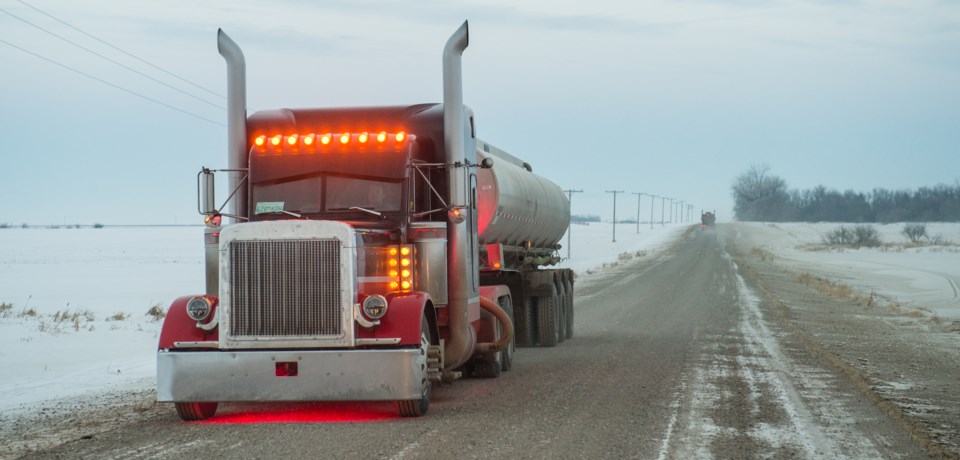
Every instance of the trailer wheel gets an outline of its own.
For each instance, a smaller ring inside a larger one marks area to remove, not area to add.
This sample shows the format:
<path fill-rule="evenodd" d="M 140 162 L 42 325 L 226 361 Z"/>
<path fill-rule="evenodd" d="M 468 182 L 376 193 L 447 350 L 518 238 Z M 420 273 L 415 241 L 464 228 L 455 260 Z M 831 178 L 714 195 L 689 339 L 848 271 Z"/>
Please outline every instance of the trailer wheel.
<path fill-rule="evenodd" d="M 424 365 L 421 388 L 421 398 L 412 400 L 398 400 L 398 412 L 401 417 L 420 417 L 427 413 L 432 393 L 432 385 L 425 365 Z M 427 356 L 431 341 L 431 334 L 426 316 L 423 316 L 421 323 L 421 349 L 424 355 Z"/>
<path fill-rule="evenodd" d="M 537 297 L 525 295 L 521 302 L 516 305 L 514 319 L 514 330 L 515 344 L 518 346 L 534 346 L 536 341 L 535 332 L 534 312 L 537 307 Z"/>
<path fill-rule="evenodd" d="M 203 420 L 211 417 L 215 414 L 218 407 L 218 402 L 179 402 L 175 404 L 176 410 L 180 418 L 185 421 L 194 421 Z"/>
<path fill-rule="evenodd" d="M 507 371 L 511 370 L 516 341 L 516 332 L 514 332 L 514 336 L 510 340 L 508 347 L 501 352 L 502 356 L 501 365 L 502 371 Z M 505 296 L 500 299 L 500 305 L 511 319 L 514 318 L 513 314 L 512 301 L 511 297 Z M 516 331 L 516 326 L 514 323 L 514 330 Z"/>
<path fill-rule="evenodd" d="M 566 321 L 566 338 L 569 339 L 574 336 L 574 289 L 573 280 L 569 277 L 565 277 L 564 284 L 565 284 L 567 296 L 565 308 L 566 313 L 565 317 Z"/>
<path fill-rule="evenodd" d="M 557 299 L 557 303 L 555 306 L 558 318 L 558 343 L 562 343 L 566 338 L 566 327 L 567 323 L 566 314 L 566 308 L 568 296 L 565 286 L 560 277 L 554 279 L 554 285 L 558 294 Z"/>
<path fill-rule="evenodd" d="M 552 292 L 550 296 L 539 297 L 538 301 L 539 305 L 538 314 L 539 325 L 538 323 L 540 345 L 544 347 L 554 347 L 559 343 L 560 327 L 558 309 L 558 295 L 556 291 L 556 287 L 552 287 Z"/>

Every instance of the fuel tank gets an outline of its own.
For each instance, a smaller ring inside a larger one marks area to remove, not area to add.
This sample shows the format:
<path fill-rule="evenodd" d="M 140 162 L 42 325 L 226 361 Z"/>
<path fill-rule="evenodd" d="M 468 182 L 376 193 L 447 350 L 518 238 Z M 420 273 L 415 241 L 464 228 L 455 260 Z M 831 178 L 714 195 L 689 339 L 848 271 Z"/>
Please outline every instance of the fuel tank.
<path fill-rule="evenodd" d="M 488 157 L 493 159 L 493 168 L 477 170 L 478 194 L 478 227 L 480 242 L 484 244 L 501 244 L 509 246 L 529 246 L 535 248 L 554 248 L 567 230 L 570 212 L 569 200 L 560 187 L 547 179 L 533 173 L 529 165 L 507 153 L 478 139 L 477 144 L 478 162 Z"/>

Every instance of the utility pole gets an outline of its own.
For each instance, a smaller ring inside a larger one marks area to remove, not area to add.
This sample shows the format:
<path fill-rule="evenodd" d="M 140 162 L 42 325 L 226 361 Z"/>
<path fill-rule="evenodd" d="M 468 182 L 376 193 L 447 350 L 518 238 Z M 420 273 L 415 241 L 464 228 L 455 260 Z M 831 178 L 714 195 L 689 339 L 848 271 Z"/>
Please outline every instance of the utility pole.
<path fill-rule="evenodd" d="M 664 197 L 662 196 L 660 197 L 661 201 L 661 227 L 663 227 L 665 222 L 664 216 L 665 214 L 665 201 L 671 198 Z"/>
<path fill-rule="evenodd" d="M 680 203 L 680 207 L 678 208 L 679 220 L 681 223 L 684 222 L 683 213 L 685 200 L 681 200 Z"/>
<path fill-rule="evenodd" d="M 568 253 L 567 258 L 569 259 L 571 255 L 571 244 L 572 222 L 572 214 L 568 218 Z M 568 194 L 568 202 L 572 203 L 572 193 L 583 193 L 583 189 L 579 190 L 568 189 L 563 191 Z"/>
<path fill-rule="evenodd" d="M 639 221 L 640 215 L 640 200 L 643 195 L 649 195 L 649 194 L 642 192 L 634 192 L 632 193 L 638 196 L 637 218 L 637 234 L 639 234 L 640 220 Z"/>
<path fill-rule="evenodd" d="M 654 205 L 654 201 L 658 196 L 650 194 L 651 199 L 651 203 L 650 224 L 650 228 L 652 231 L 653 227 Z"/>
<path fill-rule="evenodd" d="M 616 195 L 619 193 L 624 193 L 624 191 L 610 190 L 612 191 L 606 191 L 606 193 L 612 193 L 613 195 L 613 242 L 616 242 L 615 236 L 616 222 Z"/>
<path fill-rule="evenodd" d="M 667 222 L 673 224 L 674 203 L 674 198 L 667 198 L 671 203 L 671 220 Z"/>

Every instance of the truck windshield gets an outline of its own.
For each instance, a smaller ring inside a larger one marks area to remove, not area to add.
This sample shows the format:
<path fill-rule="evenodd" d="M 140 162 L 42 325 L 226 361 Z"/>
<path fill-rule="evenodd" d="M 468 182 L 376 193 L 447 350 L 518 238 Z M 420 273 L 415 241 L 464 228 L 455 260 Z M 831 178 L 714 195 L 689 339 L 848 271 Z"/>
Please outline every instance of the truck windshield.
<path fill-rule="evenodd" d="M 309 178 L 266 184 L 254 184 L 252 191 L 252 207 L 255 215 L 260 214 L 275 213 L 282 210 L 306 214 L 321 214 L 328 211 L 342 211 L 358 208 L 380 212 L 396 212 L 401 210 L 401 182 L 392 182 L 336 176 L 319 176 Z"/>
<path fill-rule="evenodd" d="M 348 209 L 352 207 L 358 207 L 383 212 L 395 212 L 401 210 L 401 188 L 400 183 L 329 176 L 327 186 L 327 195 L 326 210 Z"/>

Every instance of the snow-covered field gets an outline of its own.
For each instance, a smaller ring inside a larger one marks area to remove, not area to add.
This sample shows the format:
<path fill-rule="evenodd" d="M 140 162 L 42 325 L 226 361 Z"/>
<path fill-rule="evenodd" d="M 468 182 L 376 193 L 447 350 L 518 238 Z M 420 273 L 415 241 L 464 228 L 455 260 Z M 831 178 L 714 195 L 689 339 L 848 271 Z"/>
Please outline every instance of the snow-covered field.
<path fill-rule="evenodd" d="M 147 389 L 154 385 L 156 345 L 161 323 L 147 312 L 158 304 L 164 311 L 175 297 L 203 292 L 202 227 L 109 227 L 98 229 L 89 228 L 29 229 L 12 228 L 0 230 L 0 387 L 0 415 L 12 415 L 54 400 L 129 388 Z M 571 258 L 561 264 L 583 275 L 619 259 L 653 254 L 677 237 L 689 225 L 641 226 L 639 235 L 635 225 L 621 224 L 616 227 L 616 242 L 612 242 L 613 230 L 608 222 L 572 226 Z M 563 237 L 561 255 L 567 255 L 567 236 Z"/>
<path fill-rule="evenodd" d="M 913 246 L 901 232 L 905 224 L 872 225 L 878 232 L 882 246 L 875 248 L 845 249 L 827 248 L 822 241 L 824 235 L 840 227 L 840 224 L 776 224 L 742 223 L 737 225 L 741 232 L 747 232 L 753 243 L 790 263 L 795 271 L 806 271 L 851 285 L 862 292 L 875 294 L 914 310 L 949 321 L 960 321 L 960 224 L 926 224 L 928 236 L 939 238 L 943 244 Z"/>

